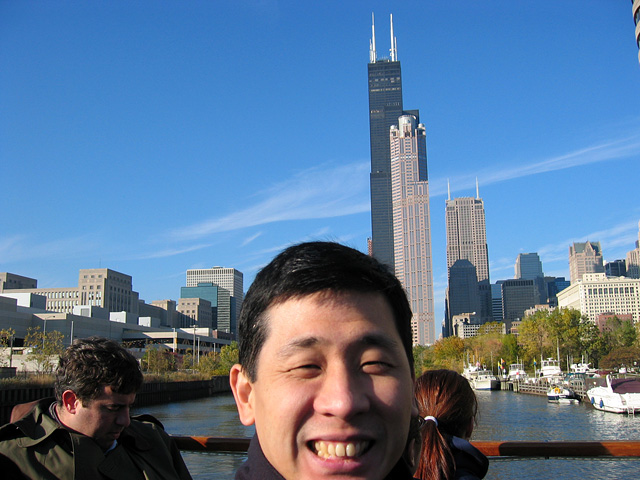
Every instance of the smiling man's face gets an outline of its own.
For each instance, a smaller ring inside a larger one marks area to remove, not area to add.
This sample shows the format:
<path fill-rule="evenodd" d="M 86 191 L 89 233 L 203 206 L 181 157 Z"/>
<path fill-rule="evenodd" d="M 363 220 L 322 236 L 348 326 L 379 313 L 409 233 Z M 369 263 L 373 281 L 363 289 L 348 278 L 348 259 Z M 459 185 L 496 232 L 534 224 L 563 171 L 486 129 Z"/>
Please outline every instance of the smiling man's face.
<path fill-rule="evenodd" d="M 365 479 L 383 479 L 401 457 L 406 443 L 412 408 L 413 387 L 410 366 L 387 301 L 379 294 L 321 292 L 316 294 L 293 298 L 272 306 L 265 312 L 268 335 L 258 357 L 255 382 L 251 382 L 237 364 L 231 372 L 231 381 L 242 423 L 249 425 L 255 423 L 257 435 L 266 458 L 288 480 L 332 478 Z"/>

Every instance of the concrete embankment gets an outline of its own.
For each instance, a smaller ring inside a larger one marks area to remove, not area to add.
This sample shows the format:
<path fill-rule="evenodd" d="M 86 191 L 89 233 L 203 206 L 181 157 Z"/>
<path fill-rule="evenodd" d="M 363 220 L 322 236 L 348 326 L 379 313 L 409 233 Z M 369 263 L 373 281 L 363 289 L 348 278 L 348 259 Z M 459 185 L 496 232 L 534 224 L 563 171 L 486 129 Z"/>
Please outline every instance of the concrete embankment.
<path fill-rule="evenodd" d="M 209 397 L 217 393 L 230 392 L 229 376 L 216 376 L 209 380 L 173 382 L 162 382 L 144 383 L 136 398 L 135 406 L 143 406 Z M 11 385 L 6 387 L 0 387 L 0 425 L 7 423 L 10 417 L 11 411 L 15 405 L 54 396 L 53 386 L 30 386 L 24 387 Z"/>

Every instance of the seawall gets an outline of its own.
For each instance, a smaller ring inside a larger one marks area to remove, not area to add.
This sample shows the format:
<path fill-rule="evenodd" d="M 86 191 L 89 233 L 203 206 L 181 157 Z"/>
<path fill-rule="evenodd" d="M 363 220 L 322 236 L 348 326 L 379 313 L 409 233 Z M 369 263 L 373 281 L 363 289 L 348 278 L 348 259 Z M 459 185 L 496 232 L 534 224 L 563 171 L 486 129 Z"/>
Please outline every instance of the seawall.
<path fill-rule="evenodd" d="M 230 392 L 229 376 L 216 376 L 208 380 L 173 382 L 162 382 L 144 383 L 141 389 L 136 396 L 135 406 L 143 406 L 208 397 L 218 393 Z M 32 386 L 28 387 L 12 386 L 0 388 L 0 425 L 3 425 L 9 421 L 11 411 L 15 405 L 54 396 L 54 390 L 52 386 Z"/>

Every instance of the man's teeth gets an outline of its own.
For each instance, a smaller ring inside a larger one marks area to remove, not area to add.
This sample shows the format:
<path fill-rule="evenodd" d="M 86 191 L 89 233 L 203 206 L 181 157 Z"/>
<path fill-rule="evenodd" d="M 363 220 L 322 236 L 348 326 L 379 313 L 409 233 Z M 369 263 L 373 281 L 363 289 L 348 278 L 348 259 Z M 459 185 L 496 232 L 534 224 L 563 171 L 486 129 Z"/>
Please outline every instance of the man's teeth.
<path fill-rule="evenodd" d="M 322 458 L 341 457 L 349 457 L 351 458 L 359 456 L 365 448 L 368 442 L 334 442 L 316 441 L 314 445 L 317 455 Z"/>

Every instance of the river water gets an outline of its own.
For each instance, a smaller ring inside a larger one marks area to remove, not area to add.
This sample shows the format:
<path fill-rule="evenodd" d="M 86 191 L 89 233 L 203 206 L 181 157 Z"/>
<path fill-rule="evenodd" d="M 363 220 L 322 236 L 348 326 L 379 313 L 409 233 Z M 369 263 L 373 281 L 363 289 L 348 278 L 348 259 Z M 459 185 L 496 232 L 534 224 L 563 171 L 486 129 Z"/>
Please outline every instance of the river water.
<path fill-rule="evenodd" d="M 640 440 L 640 415 L 635 417 L 597 411 L 588 404 L 562 405 L 548 403 L 546 397 L 502 391 L 479 391 L 479 422 L 471 440 L 537 441 Z M 491 459 L 487 478 L 496 480 L 527 479 L 581 480 L 588 479 L 640 479 L 640 459 L 552 459 L 514 460 Z M 233 398 L 229 393 L 209 398 L 177 403 L 140 408 L 134 413 L 151 413 L 162 422 L 169 433 L 183 435 L 249 437 L 253 435 L 253 427 L 245 427 L 239 422 Z M 244 459 L 244 455 L 186 452 L 182 454 L 194 479 L 232 479 L 234 471 Z"/>

